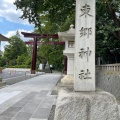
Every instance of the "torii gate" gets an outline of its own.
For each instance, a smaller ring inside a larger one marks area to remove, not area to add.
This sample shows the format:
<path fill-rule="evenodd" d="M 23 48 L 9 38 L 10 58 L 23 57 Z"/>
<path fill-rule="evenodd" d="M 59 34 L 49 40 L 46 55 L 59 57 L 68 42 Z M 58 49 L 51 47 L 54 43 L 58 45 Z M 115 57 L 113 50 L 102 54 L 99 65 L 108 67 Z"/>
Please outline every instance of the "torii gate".
<path fill-rule="evenodd" d="M 52 34 L 54 35 L 49 34 L 45 34 L 31 33 L 21 32 L 24 36 L 25 37 L 33 38 L 35 40 L 31 42 L 25 42 L 25 44 L 33 44 L 33 48 L 32 63 L 31 70 L 31 74 L 35 74 L 36 63 L 37 49 L 37 43 L 39 44 L 43 44 L 45 42 L 38 42 L 40 41 L 37 42 L 37 39 L 40 38 L 54 38 L 58 39 L 58 34 Z M 50 44 L 61 45 L 65 45 L 65 43 L 63 42 L 48 42 L 45 44 Z M 65 70 L 67 70 L 67 65 L 65 65 Z M 66 61 L 65 62 L 66 64 Z"/>

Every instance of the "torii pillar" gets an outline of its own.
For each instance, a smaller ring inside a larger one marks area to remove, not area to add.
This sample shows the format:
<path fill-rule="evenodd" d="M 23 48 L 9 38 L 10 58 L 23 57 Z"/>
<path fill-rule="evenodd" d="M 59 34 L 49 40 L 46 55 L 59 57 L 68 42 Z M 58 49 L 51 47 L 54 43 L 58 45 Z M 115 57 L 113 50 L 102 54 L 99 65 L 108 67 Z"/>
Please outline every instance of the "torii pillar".
<path fill-rule="evenodd" d="M 34 37 L 33 48 L 32 63 L 31 70 L 31 74 L 35 74 L 36 64 L 37 51 L 37 37 Z"/>

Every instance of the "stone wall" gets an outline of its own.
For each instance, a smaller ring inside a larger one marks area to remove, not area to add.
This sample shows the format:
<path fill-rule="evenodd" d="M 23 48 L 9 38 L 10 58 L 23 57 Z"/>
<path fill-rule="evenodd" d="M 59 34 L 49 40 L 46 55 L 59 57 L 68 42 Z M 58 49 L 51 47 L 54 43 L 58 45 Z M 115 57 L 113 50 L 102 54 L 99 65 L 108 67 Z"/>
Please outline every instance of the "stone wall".
<path fill-rule="evenodd" d="M 111 93 L 112 94 L 119 100 L 120 100 L 120 72 L 113 71 L 109 71 L 97 70 L 96 75 L 96 86 L 106 91 Z"/>

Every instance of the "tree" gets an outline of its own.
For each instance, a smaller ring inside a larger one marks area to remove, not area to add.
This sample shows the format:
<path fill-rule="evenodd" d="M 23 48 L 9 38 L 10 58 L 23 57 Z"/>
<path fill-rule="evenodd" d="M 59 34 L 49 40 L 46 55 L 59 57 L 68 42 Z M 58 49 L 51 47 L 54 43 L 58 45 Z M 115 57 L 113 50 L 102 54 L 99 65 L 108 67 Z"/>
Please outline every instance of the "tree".
<path fill-rule="evenodd" d="M 120 20 L 116 14 L 115 13 L 116 12 L 120 13 L 119 5 L 120 5 L 117 1 L 117 0 L 112 1 L 108 0 L 106 0 L 106 2 L 99 0 L 97 0 L 96 4 L 97 8 L 96 14 L 97 12 L 96 18 L 97 22 L 96 23 L 96 52 L 97 50 L 96 55 L 96 57 L 100 56 L 101 57 L 108 63 L 113 63 L 120 62 L 118 55 L 119 56 L 120 56 L 119 53 L 120 49 L 119 45 L 120 47 L 120 34 L 119 36 L 120 28 Z M 114 53 L 111 53 L 111 51 L 113 51 L 114 49 Z M 114 13 L 114 17 L 113 16 Z"/>
<path fill-rule="evenodd" d="M 59 31 L 63 31 L 68 30 L 70 24 L 75 24 L 75 0 L 23 0 L 16 0 L 16 1 L 14 4 L 16 5 L 17 9 L 21 9 L 23 11 L 23 15 L 20 17 L 24 19 L 28 18 L 29 22 L 33 22 L 36 26 L 38 29 L 40 25 L 41 31 L 39 32 L 45 32 L 46 28 L 48 32 L 53 31 L 56 33 Z M 96 56 L 101 56 L 106 58 L 104 59 L 110 59 L 111 54 L 113 59 L 114 59 L 114 56 L 119 56 L 119 52 L 120 46 L 119 48 L 120 38 L 120 16 L 117 15 L 120 15 L 120 4 L 119 0 L 96 0 L 96 47 L 97 51 Z M 110 52 L 111 50 L 115 50 L 115 54 L 116 52 L 118 53 L 114 55 Z M 49 28 L 50 25 L 51 27 L 51 29 L 47 29 Z M 113 61 L 108 61 L 111 62 L 116 60 L 111 60 Z"/>
<path fill-rule="evenodd" d="M 4 56 L 0 55 L 0 67 L 5 67 L 6 63 L 6 60 Z"/>
<path fill-rule="evenodd" d="M 23 55 L 21 54 L 27 55 L 27 50 L 26 46 L 22 40 L 21 40 L 19 36 L 15 35 L 16 36 L 13 36 L 10 38 L 9 45 L 6 45 L 5 48 L 4 55 L 7 59 L 8 60 L 10 61 L 11 59 L 12 61 L 11 60 L 12 64 L 15 64 L 16 60 L 18 57 L 18 56 Z"/>
<path fill-rule="evenodd" d="M 37 27 L 41 27 L 41 26 L 43 23 L 42 18 L 43 20 L 43 16 L 44 17 L 48 18 L 44 21 L 51 21 L 51 23 L 57 23 L 59 27 L 60 26 L 68 19 L 73 22 L 74 22 L 74 19 L 72 19 L 76 16 L 74 16 L 75 10 L 75 1 L 71 0 L 42 0 L 16 0 L 14 4 L 16 5 L 17 9 L 21 9 L 23 12 L 23 16 L 22 14 L 21 18 L 26 19 L 28 19 L 30 23 L 34 23 L 36 26 Z M 44 23 L 45 25 L 45 22 Z"/>
<path fill-rule="evenodd" d="M 33 22 L 37 27 L 41 25 L 43 21 L 42 20 L 43 16 L 47 16 L 46 19 L 47 20 L 51 21 L 51 23 L 58 23 L 59 26 L 61 26 L 67 22 L 65 21 L 69 22 L 74 23 L 75 15 L 75 1 L 73 0 L 64 0 L 66 1 L 60 0 L 28 0 L 16 0 L 14 4 L 16 5 L 17 9 L 21 9 L 23 11 L 23 15 L 20 17 L 24 19 L 28 18 L 28 19 L 30 23 Z M 120 40 L 120 30 L 116 29 L 118 28 L 120 28 L 120 20 L 116 14 L 117 13 L 115 12 L 120 13 L 120 4 L 119 0 L 96 0 L 97 6 L 97 14 L 100 18 L 102 14 L 102 20 L 104 21 L 101 21 L 103 24 L 105 19 L 107 19 L 107 15 L 109 14 L 109 19 L 111 19 L 115 27 L 114 27 L 115 29 L 113 30 L 112 31 L 115 37 Z M 98 16 L 97 18 L 97 22 L 100 22 Z"/>

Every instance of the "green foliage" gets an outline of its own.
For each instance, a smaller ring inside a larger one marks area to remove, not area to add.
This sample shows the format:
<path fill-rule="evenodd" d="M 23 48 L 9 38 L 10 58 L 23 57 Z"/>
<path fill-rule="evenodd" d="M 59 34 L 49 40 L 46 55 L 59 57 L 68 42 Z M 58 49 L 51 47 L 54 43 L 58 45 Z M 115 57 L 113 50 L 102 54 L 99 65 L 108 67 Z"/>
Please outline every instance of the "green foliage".
<path fill-rule="evenodd" d="M 63 68 L 62 62 L 63 60 L 63 46 L 59 45 L 55 45 L 43 44 L 44 45 L 40 45 L 38 48 L 37 53 L 37 59 L 39 62 L 40 63 L 46 64 L 48 60 L 49 64 L 52 64 L 54 68 L 54 69 L 58 70 L 62 70 Z"/>
<path fill-rule="evenodd" d="M 6 45 L 5 47 L 4 56 L 9 60 L 13 60 L 14 58 L 14 60 L 18 58 L 18 56 L 23 55 L 21 54 L 26 54 L 27 53 L 27 49 L 25 44 L 24 43 L 19 37 L 15 35 L 16 36 L 13 36 L 10 38 L 9 45 Z"/>
<path fill-rule="evenodd" d="M 8 45 L 5 46 L 4 57 L 5 60 L 3 61 L 5 62 L 3 65 L 3 62 L 1 66 L 6 64 L 6 61 L 8 61 L 8 67 L 16 66 L 17 67 L 25 67 L 25 66 L 30 68 L 31 66 L 31 51 L 29 51 L 33 48 L 26 47 L 25 43 L 20 39 L 20 36 L 18 30 L 16 34 L 16 35 L 11 37 Z M 2 62 L 0 59 L 0 63 Z"/>
<path fill-rule="evenodd" d="M 31 65 L 32 57 L 24 55 L 23 53 L 20 57 L 19 55 L 18 58 L 16 60 L 17 65 L 25 65 L 31 67 Z"/>
<path fill-rule="evenodd" d="M 13 66 L 8 66 L 11 68 L 30 68 L 30 66 L 26 65 L 17 65 Z"/>
<path fill-rule="evenodd" d="M 97 19 L 96 26 L 96 57 L 100 56 L 101 57 L 106 61 L 108 62 L 106 63 L 111 63 L 120 62 L 119 56 L 120 56 L 119 52 L 120 50 L 120 21 L 115 14 L 115 12 L 120 12 L 120 9 L 118 7 L 120 4 L 117 0 L 113 1 L 107 0 L 105 4 L 103 2 L 105 1 L 97 0 L 96 5 L 97 9 L 96 10 L 97 15 L 96 16 L 96 21 Z M 110 52 L 113 51 L 115 52 Z"/>
<path fill-rule="evenodd" d="M 6 63 L 6 61 L 5 57 L 0 55 L 0 65 L 1 67 L 5 67 Z"/>
<path fill-rule="evenodd" d="M 31 22 L 34 23 L 36 25 L 36 29 L 35 31 L 42 33 L 56 33 L 59 31 L 65 31 L 69 29 L 70 24 L 75 24 L 75 0 L 23 0 L 16 0 L 14 4 L 16 5 L 17 9 L 21 9 L 23 11 L 23 15 L 21 17 L 24 19 L 28 19 L 31 24 Z M 96 0 L 96 51 L 97 49 L 96 57 L 100 56 L 110 63 L 114 63 L 116 61 L 120 62 L 120 41 L 120 18 L 115 13 L 120 14 L 120 4 L 119 0 Z M 49 48 L 50 47 L 46 48 L 46 52 L 47 52 L 47 48 L 49 52 Z M 114 51 L 114 53 L 110 52 L 113 51 Z M 50 53 L 51 55 L 52 57 L 52 53 Z"/>
<path fill-rule="evenodd" d="M 68 19 L 71 21 L 75 16 L 74 17 L 75 13 L 75 1 L 71 0 L 42 0 L 16 0 L 14 4 L 16 5 L 17 9 L 22 9 L 23 13 L 23 16 L 22 14 L 21 18 L 26 19 L 28 19 L 30 23 L 34 23 L 36 26 L 36 27 L 40 28 L 42 24 L 45 24 L 45 22 L 50 21 L 52 22 L 50 23 L 54 23 L 58 25 L 58 27 L 59 27 L 64 24 L 64 22 Z M 47 17 L 45 18 L 48 18 L 44 21 L 43 22 L 43 18 Z M 69 19 L 70 17 L 71 19 Z M 74 22 L 73 20 L 72 22 Z"/>

